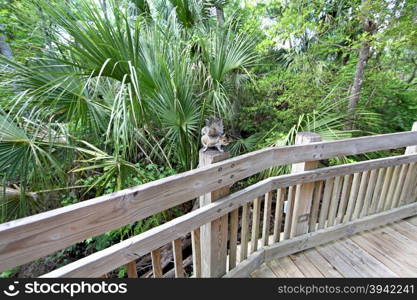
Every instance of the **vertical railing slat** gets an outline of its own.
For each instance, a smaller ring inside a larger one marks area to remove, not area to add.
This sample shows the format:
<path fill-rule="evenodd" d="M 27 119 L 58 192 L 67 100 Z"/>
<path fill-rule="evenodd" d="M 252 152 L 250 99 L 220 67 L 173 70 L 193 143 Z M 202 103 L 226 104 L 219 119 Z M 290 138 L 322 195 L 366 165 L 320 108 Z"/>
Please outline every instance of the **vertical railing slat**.
<path fill-rule="evenodd" d="M 181 238 L 179 239 L 177 239 L 172 242 L 173 255 L 174 259 L 175 275 L 176 278 L 183 278 L 184 276 L 183 260 L 182 247 L 182 242 Z"/>
<path fill-rule="evenodd" d="M 290 236 L 291 224 L 293 211 L 293 207 L 295 195 L 295 191 L 296 187 L 294 186 L 290 186 L 289 188 L 286 206 L 285 218 L 284 229 L 283 240 L 287 240 Z"/>
<path fill-rule="evenodd" d="M 201 243 L 200 232 L 200 228 L 197 228 L 191 232 L 192 246 L 193 267 L 193 273 L 195 278 L 200 278 L 201 276 Z"/>
<path fill-rule="evenodd" d="M 239 218 L 239 210 L 237 209 L 230 213 L 230 230 L 229 237 L 230 235 L 229 244 L 229 270 L 233 269 L 236 265 L 237 261 L 237 238 L 238 234 Z"/>
<path fill-rule="evenodd" d="M 366 193 L 369 176 L 369 171 L 366 171 L 362 173 L 358 195 L 356 200 L 354 212 L 352 216 L 352 220 L 358 219 L 360 216 L 362 210 L 365 197 Z"/>
<path fill-rule="evenodd" d="M 320 210 L 319 219 L 318 229 L 323 229 L 325 226 L 328 215 L 328 213 L 332 192 L 335 178 L 330 178 L 325 181 L 325 185 L 322 203 Z"/>
<path fill-rule="evenodd" d="M 406 174 L 407 176 L 408 166 L 407 164 L 403 164 L 401 167 L 401 168 L 397 184 L 393 195 L 393 199 L 392 203 L 391 208 L 394 208 L 398 206 L 400 202 L 400 198 L 402 190 L 406 186 L 404 185 L 405 179 Z"/>
<path fill-rule="evenodd" d="M 391 209 L 394 203 L 394 198 L 393 200 L 395 190 L 399 182 L 398 182 L 400 170 L 401 170 L 401 166 L 395 166 L 394 169 L 389 187 L 387 194 L 387 196 L 385 206 L 385 210 L 387 210 Z"/>
<path fill-rule="evenodd" d="M 319 181 L 321 182 L 316 183 L 314 193 L 312 205 L 310 217 L 309 228 L 309 232 L 314 232 L 316 229 L 318 220 L 319 212 L 319 208 L 321 200 L 322 193 L 323 191 L 324 181 Z"/>
<path fill-rule="evenodd" d="M 131 262 L 126 265 L 127 267 L 127 272 L 128 278 L 138 278 L 138 275 L 136 265 L 136 261 L 133 261 Z"/>
<path fill-rule="evenodd" d="M 260 223 L 260 211 L 262 199 L 262 197 L 257 197 L 253 202 L 252 228 L 251 241 L 251 253 L 257 252 L 258 246 L 259 233 L 260 227 L 259 229 Z"/>
<path fill-rule="evenodd" d="M 378 211 L 381 212 L 389 208 L 388 207 L 386 204 L 387 202 L 387 194 L 390 184 L 392 176 L 394 169 L 394 167 L 388 167 L 386 171 L 383 185 L 381 193 L 379 207 Z"/>
<path fill-rule="evenodd" d="M 377 180 L 378 170 L 371 170 L 370 173 L 369 180 L 368 182 L 364 200 L 363 203 L 363 208 L 361 211 L 360 216 L 362 217 L 367 216 L 370 210 L 371 203 L 373 194 L 375 190 L 376 180 Z"/>
<path fill-rule="evenodd" d="M 329 209 L 328 222 L 327 227 L 332 226 L 334 225 L 337 211 L 339 203 L 340 195 L 342 187 L 342 181 L 343 177 L 339 176 L 335 178 L 334 184 L 331 201 Z"/>
<path fill-rule="evenodd" d="M 349 193 L 351 189 L 352 180 L 352 175 L 345 175 L 343 179 L 343 185 L 341 197 L 337 215 L 335 222 L 335 224 L 340 224 L 343 220 L 343 218 L 346 212 L 349 197 Z"/>
<path fill-rule="evenodd" d="M 417 167 L 417 163 L 413 163 L 409 165 L 406 177 L 404 184 L 404 188 L 402 191 L 400 198 L 400 205 L 404 205 L 410 203 L 412 190 L 414 186 L 413 186 L 416 176 Z"/>
<path fill-rule="evenodd" d="M 386 169 L 384 168 L 382 168 L 378 170 L 378 176 L 376 184 L 374 190 L 374 194 L 373 192 L 370 214 L 373 214 L 377 212 L 379 208 L 379 200 L 381 197 L 382 185 L 383 185 Z"/>
<path fill-rule="evenodd" d="M 152 265 L 153 271 L 153 277 L 156 278 L 162 278 L 163 276 L 163 272 L 161 264 L 161 250 L 159 249 L 157 249 L 151 252 Z"/>
<path fill-rule="evenodd" d="M 249 215 L 250 203 L 245 203 L 242 208 L 242 217 L 241 234 L 240 255 L 240 260 L 241 262 L 247 258 L 248 251 L 249 233 Z"/>
<path fill-rule="evenodd" d="M 281 188 L 277 190 L 277 195 L 275 211 L 274 221 L 273 242 L 275 243 L 280 241 L 281 237 L 282 226 L 283 216 L 283 207 L 286 193 L 286 189 L 285 188 Z"/>
<path fill-rule="evenodd" d="M 359 189 L 361 176 L 361 173 L 354 173 L 353 178 L 351 189 L 349 197 L 347 209 L 346 208 L 346 213 L 343 219 L 343 222 L 348 222 L 351 220 L 355 206 L 355 204 L 357 197 Z"/>
<path fill-rule="evenodd" d="M 269 243 L 269 239 L 270 219 L 271 213 L 272 199 L 273 195 L 272 192 L 269 192 L 265 194 L 264 208 L 263 220 L 262 239 L 262 246 L 267 246 Z"/>

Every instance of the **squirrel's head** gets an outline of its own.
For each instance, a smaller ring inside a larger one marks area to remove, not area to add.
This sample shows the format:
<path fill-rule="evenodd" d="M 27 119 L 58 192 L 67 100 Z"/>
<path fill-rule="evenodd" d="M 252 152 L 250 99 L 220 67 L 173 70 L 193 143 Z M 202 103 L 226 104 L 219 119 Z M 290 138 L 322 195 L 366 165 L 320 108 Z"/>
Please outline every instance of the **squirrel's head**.
<path fill-rule="evenodd" d="M 219 142 L 220 144 L 225 146 L 231 143 L 230 142 L 229 136 L 228 138 L 226 134 L 222 134 L 224 135 L 219 136 Z"/>

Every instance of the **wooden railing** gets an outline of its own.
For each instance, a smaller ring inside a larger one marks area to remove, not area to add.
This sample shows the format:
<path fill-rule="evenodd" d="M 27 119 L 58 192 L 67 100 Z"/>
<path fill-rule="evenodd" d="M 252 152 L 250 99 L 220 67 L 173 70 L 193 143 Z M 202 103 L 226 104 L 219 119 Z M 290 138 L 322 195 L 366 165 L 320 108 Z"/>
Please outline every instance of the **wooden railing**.
<path fill-rule="evenodd" d="M 160 256 L 160 248 L 171 243 L 176 277 L 184 276 L 181 240 L 191 232 L 192 240 L 193 276 L 246 276 L 259 264 L 274 257 L 286 255 L 350 234 L 412 215 L 417 214 L 417 150 L 417 131 L 406 132 L 327 142 L 314 142 L 310 144 L 265 149 L 215 163 L 193 170 L 122 191 L 0 225 L 0 271 L 40 258 L 88 238 L 145 218 L 208 193 L 220 190 L 240 180 L 275 166 L 322 160 L 329 158 L 406 147 L 408 151 L 403 155 L 337 166 L 310 170 L 277 177 L 271 177 L 232 194 L 218 197 L 198 209 L 44 275 L 46 277 L 98 277 L 127 264 L 129 277 L 137 277 L 135 261 L 141 256 L 151 253 L 154 278 L 164 276 Z M 207 229 L 218 225 L 222 232 L 221 236 L 207 236 Z M 221 266 L 214 271 L 206 272 L 213 263 Z"/>

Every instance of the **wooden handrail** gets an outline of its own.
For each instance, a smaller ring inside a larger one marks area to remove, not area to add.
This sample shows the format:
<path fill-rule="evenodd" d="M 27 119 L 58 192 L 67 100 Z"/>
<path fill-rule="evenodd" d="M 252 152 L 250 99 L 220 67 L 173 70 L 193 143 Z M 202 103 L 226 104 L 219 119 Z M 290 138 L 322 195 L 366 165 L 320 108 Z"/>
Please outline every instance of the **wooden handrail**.
<path fill-rule="evenodd" d="M 299 184 L 328 179 L 335 176 L 342 176 L 347 174 L 417 162 L 417 154 L 411 154 L 379 159 L 307 171 L 299 173 L 269 178 L 208 205 L 152 229 L 141 234 L 121 242 L 104 250 L 98 252 L 44 275 L 43 277 L 94 277 L 99 276 L 133 260 L 138 257 L 148 253 L 172 241 L 185 235 L 200 226 L 216 219 L 234 210 L 271 190 L 290 186 L 295 184 Z"/>
<path fill-rule="evenodd" d="M 88 238 L 145 218 L 190 200 L 196 197 L 250 176 L 272 167 L 306 161 L 317 160 L 340 156 L 351 155 L 417 145 L 417 131 L 371 136 L 342 140 L 284 147 L 269 148 L 253 152 L 201 168 L 168 177 L 135 187 L 29 217 L 5 223 L 0 225 L 0 270 L 4 270 L 33 260 L 69 246 Z"/>

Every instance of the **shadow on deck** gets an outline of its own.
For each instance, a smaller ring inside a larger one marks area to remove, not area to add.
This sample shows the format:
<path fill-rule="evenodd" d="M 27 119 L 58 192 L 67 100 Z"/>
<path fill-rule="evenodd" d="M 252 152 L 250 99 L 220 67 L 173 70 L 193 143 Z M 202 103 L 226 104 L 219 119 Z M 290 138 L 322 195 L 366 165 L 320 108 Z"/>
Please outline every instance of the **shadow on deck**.
<path fill-rule="evenodd" d="M 417 277 L 417 217 L 413 217 L 354 235 L 350 237 L 334 241 L 321 246 L 264 263 L 249 276 L 256 278 L 277 278 L 300 277 L 330 278 L 339 277 Z"/>

